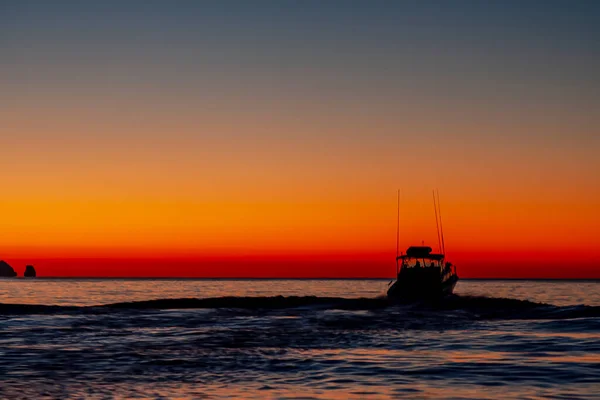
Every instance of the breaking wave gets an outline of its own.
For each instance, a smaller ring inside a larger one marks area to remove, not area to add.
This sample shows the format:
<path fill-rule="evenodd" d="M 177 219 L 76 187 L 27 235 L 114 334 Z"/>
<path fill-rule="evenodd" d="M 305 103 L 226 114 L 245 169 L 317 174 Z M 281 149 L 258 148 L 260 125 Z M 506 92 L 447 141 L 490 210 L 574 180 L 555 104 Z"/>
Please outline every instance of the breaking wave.
<path fill-rule="evenodd" d="M 560 306 L 517 299 L 476 296 L 464 296 L 454 295 L 437 301 L 393 302 L 386 297 L 366 298 L 348 298 L 307 296 L 237 297 L 189 298 L 171 298 L 142 301 L 124 302 L 93 306 L 67 306 L 20 304 L 0 304 L 0 315 L 30 314 L 81 313 L 110 313 L 122 311 L 207 309 L 266 313 L 287 310 L 299 312 L 314 310 L 375 311 L 384 310 L 394 315 L 403 315 L 436 316 L 444 313 L 465 319 L 477 320 L 484 319 L 567 319 L 600 317 L 600 306 L 579 305 L 575 306 Z"/>

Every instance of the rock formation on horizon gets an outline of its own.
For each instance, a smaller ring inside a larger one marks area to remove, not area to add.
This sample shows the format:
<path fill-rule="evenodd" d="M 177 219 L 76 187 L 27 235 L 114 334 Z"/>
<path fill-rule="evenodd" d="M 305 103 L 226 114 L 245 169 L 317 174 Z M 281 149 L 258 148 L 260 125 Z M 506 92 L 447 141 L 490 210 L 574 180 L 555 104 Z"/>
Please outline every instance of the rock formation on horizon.
<path fill-rule="evenodd" d="M 17 274 L 14 270 L 9 264 L 2 260 L 0 260 L 0 277 L 15 277 L 18 275 Z"/>
<path fill-rule="evenodd" d="M 33 265 L 27 265 L 24 273 L 24 277 L 36 277 L 36 271 Z"/>

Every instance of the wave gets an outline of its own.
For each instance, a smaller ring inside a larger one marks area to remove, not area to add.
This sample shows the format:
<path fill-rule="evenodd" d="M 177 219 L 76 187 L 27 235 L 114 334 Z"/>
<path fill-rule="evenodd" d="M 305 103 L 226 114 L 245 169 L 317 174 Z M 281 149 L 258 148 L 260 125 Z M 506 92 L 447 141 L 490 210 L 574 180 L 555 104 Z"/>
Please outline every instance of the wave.
<path fill-rule="evenodd" d="M 444 313 L 469 319 L 543 319 L 549 320 L 600 317 L 600 306 L 579 305 L 562 307 L 519 299 L 453 295 L 449 297 L 433 301 L 393 302 L 385 297 L 369 298 L 346 298 L 307 296 L 239 297 L 189 298 L 170 298 L 141 301 L 123 302 L 93 306 L 71 306 L 16 304 L 0 304 L 0 315 L 29 314 L 83 313 L 111 313 L 121 311 L 196 309 L 236 310 L 265 312 L 283 310 L 311 311 L 324 310 L 361 311 L 389 311 L 396 315 L 402 314 L 439 316 Z"/>
<path fill-rule="evenodd" d="M 347 298 L 307 296 L 292 296 L 286 297 L 282 296 L 264 297 L 240 297 L 231 296 L 227 297 L 164 299 L 109 304 L 101 307 L 116 309 L 179 309 L 202 308 L 229 309 L 258 310 L 271 310 L 301 308 L 312 308 L 350 310 L 370 310 L 388 307 L 390 303 L 386 297 L 370 298 L 357 298 L 353 299 Z"/>

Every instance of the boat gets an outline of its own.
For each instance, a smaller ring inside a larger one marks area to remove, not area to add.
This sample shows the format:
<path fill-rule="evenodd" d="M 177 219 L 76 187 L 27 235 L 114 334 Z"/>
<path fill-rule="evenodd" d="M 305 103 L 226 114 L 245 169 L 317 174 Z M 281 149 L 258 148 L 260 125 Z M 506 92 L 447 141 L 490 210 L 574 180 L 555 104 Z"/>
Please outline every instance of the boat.
<path fill-rule="evenodd" d="M 428 246 L 412 246 L 407 249 L 406 254 L 397 257 L 398 266 L 396 280 L 390 288 L 387 293 L 388 298 L 396 299 L 401 298 L 413 299 L 418 298 L 430 298 L 443 297 L 452 294 L 458 280 L 458 276 L 456 272 L 456 267 L 449 262 L 445 262 L 445 255 L 440 253 L 432 253 L 432 248 Z"/>
<path fill-rule="evenodd" d="M 434 205 L 439 248 L 439 252 L 434 254 L 432 248 L 424 245 L 408 247 L 405 254 L 398 254 L 399 246 L 399 193 L 398 197 L 398 219 L 396 265 L 396 280 L 387 291 L 388 298 L 393 300 L 406 299 L 435 299 L 451 295 L 459 279 L 456 268 L 452 263 L 446 261 L 441 214 L 439 207 L 439 193 L 436 202 L 436 194 L 434 191 Z"/>

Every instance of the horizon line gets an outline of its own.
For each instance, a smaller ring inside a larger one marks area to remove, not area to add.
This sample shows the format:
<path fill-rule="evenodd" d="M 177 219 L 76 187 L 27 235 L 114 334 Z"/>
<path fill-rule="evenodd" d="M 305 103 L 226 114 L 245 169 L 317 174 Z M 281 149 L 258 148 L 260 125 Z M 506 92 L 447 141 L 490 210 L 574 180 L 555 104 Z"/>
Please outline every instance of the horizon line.
<path fill-rule="evenodd" d="M 74 280 L 78 279 L 87 280 L 379 280 L 383 281 L 397 279 L 394 277 L 242 277 L 197 277 L 175 276 L 171 277 L 149 276 L 74 276 L 43 276 L 31 277 L 17 276 L 15 277 L 0 277 L 0 280 L 12 280 L 16 279 L 25 280 L 50 280 L 59 279 Z M 467 278 L 459 278 L 463 281 L 600 281 L 600 277 L 580 278 L 555 278 L 533 277 L 471 277 Z"/>

